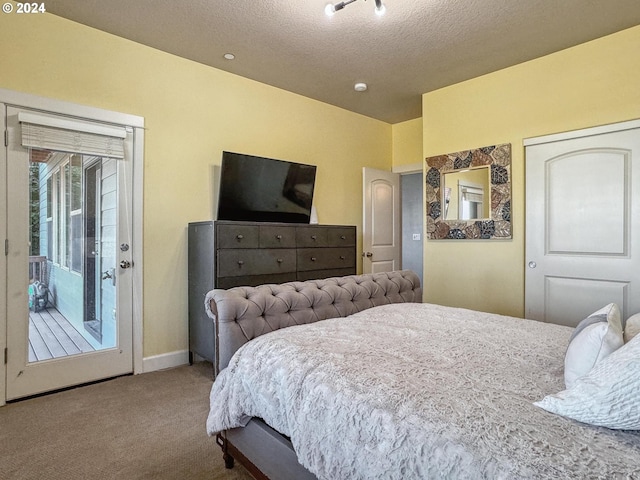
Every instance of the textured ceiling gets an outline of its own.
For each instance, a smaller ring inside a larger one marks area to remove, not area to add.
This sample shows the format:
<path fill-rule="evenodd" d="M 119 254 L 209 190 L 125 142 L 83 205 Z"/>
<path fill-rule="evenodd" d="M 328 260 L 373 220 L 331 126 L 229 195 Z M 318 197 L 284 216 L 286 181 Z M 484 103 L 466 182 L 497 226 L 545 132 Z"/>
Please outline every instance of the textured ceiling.
<path fill-rule="evenodd" d="M 324 14 L 325 0 L 47 0 L 46 8 L 51 13 L 186 58 L 391 123 L 421 117 L 421 94 L 541 56 L 640 24 L 640 0 L 385 0 L 386 14 L 379 18 L 374 12 L 374 0 L 359 0 L 330 17 Z M 367 82 L 367 92 L 356 92 L 353 87 L 355 82 Z M 230 62 L 222 57 L 227 52 L 235 53 L 236 59 Z"/>

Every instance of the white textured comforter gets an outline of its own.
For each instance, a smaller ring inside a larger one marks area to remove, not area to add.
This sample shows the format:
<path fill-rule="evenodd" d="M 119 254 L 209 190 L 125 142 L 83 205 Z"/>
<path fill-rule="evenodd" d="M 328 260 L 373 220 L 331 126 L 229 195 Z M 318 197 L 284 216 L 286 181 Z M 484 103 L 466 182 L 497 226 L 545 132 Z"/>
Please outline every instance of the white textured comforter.
<path fill-rule="evenodd" d="M 563 389 L 563 359 L 571 328 L 435 305 L 406 303 L 376 307 L 348 317 L 283 329 L 258 337 L 241 348 L 213 384 L 207 428 L 209 434 L 244 425 L 252 417 L 262 417 L 270 426 L 290 437 L 301 464 L 322 479 L 499 479 L 640 478 L 640 434 L 587 426 L 549 413 L 531 403 Z"/>

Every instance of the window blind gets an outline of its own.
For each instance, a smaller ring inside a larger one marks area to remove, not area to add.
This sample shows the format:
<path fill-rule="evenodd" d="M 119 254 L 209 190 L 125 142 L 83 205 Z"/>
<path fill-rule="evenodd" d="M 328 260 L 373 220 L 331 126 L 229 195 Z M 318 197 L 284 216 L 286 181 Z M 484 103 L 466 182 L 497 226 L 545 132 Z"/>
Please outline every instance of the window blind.
<path fill-rule="evenodd" d="M 124 140 L 127 136 L 125 127 L 98 124 L 62 117 L 58 117 L 29 112 L 18 112 L 18 119 L 21 124 L 22 136 L 22 146 L 64 152 L 85 154 L 113 158 L 124 158 Z"/>
<path fill-rule="evenodd" d="M 481 188 L 467 187 L 462 187 L 462 197 L 463 201 L 482 203 L 484 195 L 483 196 L 483 191 Z"/>

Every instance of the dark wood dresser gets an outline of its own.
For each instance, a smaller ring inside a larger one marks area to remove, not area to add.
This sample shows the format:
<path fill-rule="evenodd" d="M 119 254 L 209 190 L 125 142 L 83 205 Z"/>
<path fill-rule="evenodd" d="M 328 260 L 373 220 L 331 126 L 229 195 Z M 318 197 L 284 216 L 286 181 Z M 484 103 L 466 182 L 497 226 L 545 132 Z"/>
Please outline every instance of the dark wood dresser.
<path fill-rule="evenodd" d="M 213 357 L 213 327 L 204 310 L 204 299 L 207 292 L 214 288 L 229 288 L 242 285 L 253 286 L 268 283 L 281 283 L 356 274 L 356 226 L 320 225 L 255 222 L 205 221 L 188 224 L 188 259 L 190 352 L 211 361 Z"/>

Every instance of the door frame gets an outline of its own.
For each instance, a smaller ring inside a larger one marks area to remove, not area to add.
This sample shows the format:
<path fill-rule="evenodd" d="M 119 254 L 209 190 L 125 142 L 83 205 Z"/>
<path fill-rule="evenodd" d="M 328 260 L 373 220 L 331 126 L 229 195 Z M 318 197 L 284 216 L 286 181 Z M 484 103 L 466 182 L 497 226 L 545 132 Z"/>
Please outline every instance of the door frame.
<path fill-rule="evenodd" d="M 640 128 L 640 119 L 632 120 L 581 129 L 535 137 L 526 138 L 522 141 L 524 147 L 541 144 L 592 136 L 596 135 L 616 132 L 638 128 Z"/>
<path fill-rule="evenodd" d="M 419 162 L 411 164 L 392 167 L 390 173 L 397 174 L 400 178 L 400 190 L 402 185 L 401 177 L 405 175 L 420 174 L 424 175 L 424 166 L 422 162 Z M 400 238 L 399 239 L 400 250 L 399 255 L 399 268 L 404 268 L 402 264 L 402 253 L 404 246 L 404 241 L 402 229 L 403 216 L 402 201 L 402 192 L 400 191 L 400 199 L 399 203 L 400 213 L 400 225 L 398 234 Z M 366 222 L 365 218 L 366 214 L 365 200 L 363 199 L 363 249 L 362 247 L 363 256 L 362 269 L 365 270 L 365 261 L 364 256 L 366 251 L 365 226 Z M 425 229 L 425 224 L 423 219 L 422 224 L 421 233 L 421 238 L 420 243 L 424 249 Z M 422 280 L 424 271 L 424 264 L 422 264 L 420 272 L 416 272 Z M 363 197 L 366 196 L 364 181 L 364 174 L 363 177 Z M 423 185 L 422 199 L 424 197 L 424 183 Z M 423 210 L 422 218 L 424 219 L 424 212 Z M 379 169 L 372 169 L 373 170 L 381 170 Z"/>
<path fill-rule="evenodd" d="M 0 339 L 0 349 L 4 360 L 0 362 L 0 406 L 4 405 L 6 401 L 6 381 L 7 359 L 7 262 L 6 245 L 4 239 L 7 239 L 7 213 L 8 209 L 7 184 L 6 180 L 0 182 L 0 239 L 4 252 L 0 252 L 0 307 Z M 8 145 L 0 149 L 0 170 L 2 173 L 2 178 L 7 178 L 7 149 Z M 0 128 L 3 132 L 7 132 L 6 121 L 6 108 L 3 104 L 0 108 Z M 6 137 L 4 137 L 4 144 L 8 143 Z"/>
<path fill-rule="evenodd" d="M 143 192 L 144 118 L 136 115 L 126 114 L 4 89 L 0 89 L 0 128 L 6 133 L 6 106 L 33 109 L 65 116 L 76 117 L 99 122 L 121 125 L 132 131 L 134 139 L 132 149 L 132 223 L 131 227 L 132 241 L 132 263 L 136 266 L 132 270 L 132 334 L 133 374 L 143 373 L 143 256 L 142 252 L 143 240 Z M 0 361 L 0 406 L 6 404 L 7 301 L 6 297 L 7 287 L 7 260 L 6 255 L 0 255 L 0 305 L 4 305 L 0 310 L 0 351 L 4 354 L 5 361 Z M 0 242 L 7 238 L 7 196 L 6 183 L 0 184 Z M 7 175 L 7 146 L 0 148 L 0 169 Z"/>

